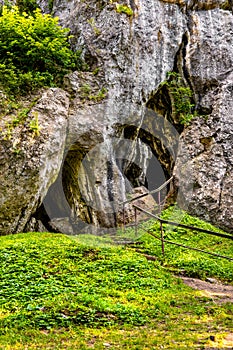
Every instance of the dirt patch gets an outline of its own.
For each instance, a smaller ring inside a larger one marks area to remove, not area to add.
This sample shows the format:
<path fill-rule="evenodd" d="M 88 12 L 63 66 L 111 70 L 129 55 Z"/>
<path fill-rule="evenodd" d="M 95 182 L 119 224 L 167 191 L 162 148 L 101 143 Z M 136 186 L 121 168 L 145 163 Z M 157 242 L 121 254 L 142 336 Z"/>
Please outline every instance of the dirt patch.
<path fill-rule="evenodd" d="M 233 303 L 233 286 L 231 285 L 222 284 L 222 283 L 214 279 L 208 279 L 207 281 L 203 281 L 199 279 L 180 276 L 179 276 L 183 281 L 185 284 L 196 290 L 203 292 L 203 296 L 204 295 L 213 299 L 218 303 L 224 303 L 229 302 Z"/>

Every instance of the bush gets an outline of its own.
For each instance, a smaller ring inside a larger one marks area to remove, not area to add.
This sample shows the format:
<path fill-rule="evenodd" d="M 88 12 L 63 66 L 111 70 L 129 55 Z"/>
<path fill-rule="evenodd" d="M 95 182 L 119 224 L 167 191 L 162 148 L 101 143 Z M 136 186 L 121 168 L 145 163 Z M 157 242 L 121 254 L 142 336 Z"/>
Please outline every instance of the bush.
<path fill-rule="evenodd" d="M 15 95 L 27 93 L 30 90 L 44 86 L 54 86 L 60 83 L 64 74 L 70 70 L 75 68 L 79 61 L 80 52 L 74 54 L 69 47 L 68 37 L 69 29 L 62 29 L 58 24 L 58 18 L 54 18 L 47 14 L 42 14 L 38 8 L 33 12 L 33 16 L 21 11 L 17 6 L 10 8 L 3 6 L 2 13 L 0 17 L 0 83 L 5 90 Z"/>

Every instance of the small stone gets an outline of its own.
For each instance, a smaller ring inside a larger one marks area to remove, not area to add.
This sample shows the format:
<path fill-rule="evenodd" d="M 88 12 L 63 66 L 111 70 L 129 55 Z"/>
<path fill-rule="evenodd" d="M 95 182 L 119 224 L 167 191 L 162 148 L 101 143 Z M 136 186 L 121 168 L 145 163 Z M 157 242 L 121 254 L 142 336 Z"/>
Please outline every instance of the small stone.
<path fill-rule="evenodd" d="M 103 346 L 107 347 L 111 347 L 111 344 L 109 343 L 105 343 L 107 342 L 103 343 Z"/>
<path fill-rule="evenodd" d="M 215 284 L 219 282 L 215 279 L 213 278 L 206 278 L 206 281 L 210 283 Z"/>

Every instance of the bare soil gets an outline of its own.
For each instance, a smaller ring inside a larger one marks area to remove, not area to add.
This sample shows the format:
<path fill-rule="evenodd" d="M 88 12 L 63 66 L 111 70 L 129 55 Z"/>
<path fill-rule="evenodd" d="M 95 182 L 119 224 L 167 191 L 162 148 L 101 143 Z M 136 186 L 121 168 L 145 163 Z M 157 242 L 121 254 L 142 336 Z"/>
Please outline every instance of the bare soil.
<path fill-rule="evenodd" d="M 203 296 L 204 295 L 211 298 L 216 302 L 219 303 L 224 303 L 229 302 L 233 303 L 233 285 L 229 285 L 221 283 L 221 282 L 211 278 L 206 281 L 201 280 L 196 278 L 191 278 L 187 277 L 179 276 L 183 281 L 185 284 L 196 290 L 203 292 Z"/>
<path fill-rule="evenodd" d="M 201 280 L 196 278 L 191 278 L 187 277 L 179 276 L 183 281 L 187 285 L 196 290 L 199 290 L 205 296 L 211 298 L 215 302 L 219 304 L 228 302 L 233 303 L 233 285 L 224 284 L 217 280 L 216 279 L 210 278 L 206 281 Z M 227 333 L 223 339 L 220 348 L 218 342 L 215 342 L 215 338 L 214 336 L 210 346 L 205 347 L 205 350 L 217 350 L 221 349 L 225 350 L 229 349 L 233 349 L 233 333 Z"/>

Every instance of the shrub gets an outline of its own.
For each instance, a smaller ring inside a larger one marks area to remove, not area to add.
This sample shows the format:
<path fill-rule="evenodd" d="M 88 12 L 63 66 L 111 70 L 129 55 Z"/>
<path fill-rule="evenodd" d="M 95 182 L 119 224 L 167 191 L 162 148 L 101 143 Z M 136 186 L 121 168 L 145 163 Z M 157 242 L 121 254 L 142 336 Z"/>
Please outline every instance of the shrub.
<path fill-rule="evenodd" d="M 31 90 L 44 86 L 54 86 L 60 83 L 65 73 L 76 67 L 80 60 L 80 52 L 73 53 L 69 47 L 68 37 L 69 29 L 62 29 L 58 24 L 58 18 L 54 18 L 47 14 L 42 14 L 38 8 L 33 12 L 33 16 L 21 11 L 16 5 L 11 8 L 3 6 L 2 13 L 0 17 L 0 83 L 6 91 L 15 94 L 24 94 Z"/>

